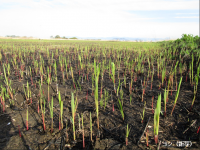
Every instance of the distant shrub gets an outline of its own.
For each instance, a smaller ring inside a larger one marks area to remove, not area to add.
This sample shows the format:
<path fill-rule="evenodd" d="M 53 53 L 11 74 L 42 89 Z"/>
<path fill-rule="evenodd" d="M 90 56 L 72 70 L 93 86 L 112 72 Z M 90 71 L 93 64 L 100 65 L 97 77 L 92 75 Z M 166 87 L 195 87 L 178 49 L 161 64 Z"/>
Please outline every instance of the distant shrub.
<path fill-rule="evenodd" d="M 171 49 L 173 48 L 177 49 L 179 53 L 183 55 L 187 54 L 191 55 L 189 54 L 196 52 L 200 52 L 200 37 L 196 36 L 194 38 L 192 34 L 182 34 L 182 38 L 178 39 L 174 41 L 170 41 L 162 42 L 162 44 L 166 46 L 167 49 Z"/>
<path fill-rule="evenodd" d="M 60 36 L 58 35 L 56 35 L 55 38 L 60 38 Z"/>
<path fill-rule="evenodd" d="M 78 39 L 75 37 L 71 37 L 73 38 L 68 38 L 71 39 Z"/>
<path fill-rule="evenodd" d="M 63 36 L 62 39 L 69 39 L 67 37 Z"/>
<path fill-rule="evenodd" d="M 180 39 L 175 40 L 174 43 L 179 46 L 177 47 L 183 50 L 187 50 L 192 51 L 198 49 L 200 44 L 200 37 L 196 36 L 194 38 L 192 34 L 187 34 L 189 35 L 185 34 L 182 34 L 182 38 Z"/>
<path fill-rule="evenodd" d="M 172 51 L 170 50 L 175 51 L 176 51 L 176 55 L 175 53 L 171 53 L 173 54 L 172 58 L 175 59 L 183 58 L 187 59 L 191 59 L 192 54 L 197 55 L 199 55 L 200 53 L 200 38 L 199 36 L 195 36 L 195 37 L 191 34 L 182 34 L 182 37 L 179 39 L 172 41 L 162 41 L 161 44 L 162 44 L 164 48 L 163 50 L 168 49 L 166 50 Z"/>

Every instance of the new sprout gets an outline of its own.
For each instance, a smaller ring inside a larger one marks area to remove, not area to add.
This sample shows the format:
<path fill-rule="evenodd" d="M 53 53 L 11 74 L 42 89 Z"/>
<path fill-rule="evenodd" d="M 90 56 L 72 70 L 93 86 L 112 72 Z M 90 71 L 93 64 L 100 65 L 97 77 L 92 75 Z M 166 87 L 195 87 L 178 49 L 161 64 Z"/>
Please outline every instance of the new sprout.
<path fill-rule="evenodd" d="M 182 76 L 181 79 L 180 79 L 178 88 L 175 99 L 173 108 L 171 112 L 171 116 L 173 112 L 176 105 L 177 100 L 179 95 L 180 88 L 182 81 Z"/>
<path fill-rule="evenodd" d="M 154 115 L 154 138 L 156 145 L 158 143 L 158 139 L 159 125 L 159 120 L 161 108 L 161 93 L 158 97 L 157 104 Z"/>
<path fill-rule="evenodd" d="M 128 138 L 130 131 L 129 127 L 128 129 L 128 125 L 127 123 L 126 136 L 126 147 L 128 144 Z"/>

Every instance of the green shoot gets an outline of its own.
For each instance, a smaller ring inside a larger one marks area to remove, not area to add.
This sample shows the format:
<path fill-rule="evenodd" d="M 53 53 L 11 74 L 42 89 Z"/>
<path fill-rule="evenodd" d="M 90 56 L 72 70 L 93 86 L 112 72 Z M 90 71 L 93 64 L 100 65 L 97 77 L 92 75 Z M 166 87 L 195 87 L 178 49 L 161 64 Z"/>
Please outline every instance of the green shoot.
<path fill-rule="evenodd" d="M 63 111 L 63 101 L 61 101 L 60 110 L 61 123 L 61 127 L 63 130 L 63 117 L 62 119 Z"/>
<path fill-rule="evenodd" d="M 53 98 L 52 96 L 51 104 L 49 103 L 50 114 L 51 118 L 51 134 L 53 131 Z"/>
<path fill-rule="evenodd" d="M 118 99 L 118 103 L 119 103 L 118 107 L 122 116 L 122 120 L 124 121 L 124 115 L 122 103 L 120 100 L 121 99 Z"/>
<path fill-rule="evenodd" d="M 85 144 L 84 135 L 84 130 L 83 117 L 83 113 L 82 115 L 82 128 L 83 140 L 83 150 L 85 148 Z"/>
<path fill-rule="evenodd" d="M 145 112 L 146 102 L 147 101 L 145 101 L 143 109 L 143 114 L 142 115 L 140 114 L 141 115 L 141 119 L 142 119 L 141 123 L 143 123 L 144 119 Z"/>
<path fill-rule="evenodd" d="M 167 96 L 167 92 L 165 87 L 164 98 L 164 115 L 166 118 L 166 106 Z"/>
<path fill-rule="evenodd" d="M 126 136 L 126 147 L 128 144 L 128 138 L 130 131 L 129 127 L 128 129 L 128 125 L 127 123 Z"/>
<path fill-rule="evenodd" d="M 99 108 L 98 104 L 99 106 L 98 101 L 98 84 L 100 71 L 100 67 L 98 65 L 96 68 L 96 61 L 94 61 L 94 72 L 95 78 L 94 76 L 95 82 L 95 104 L 96 108 L 97 120 L 97 125 L 99 131 Z"/>
<path fill-rule="evenodd" d="M 161 93 L 158 97 L 157 104 L 154 115 L 154 138 L 156 145 L 158 143 L 158 139 L 159 125 L 159 120 L 161 108 Z"/>
<path fill-rule="evenodd" d="M 27 114 L 26 123 L 27 131 L 29 129 L 28 122 L 28 105 L 27 108 Z"/>
<path fill-rule="evenodd" d="M 92 122 L 91 111 L 90 113 L 90 138 L 92 142 Z"/>
<path fill-rule="evenodd" d="M 180 88 L 182 81 L 182 76 L 181 79 L 180 79 L 178 88 L 175 99 L 173 108 L 171 112 L 171 116 L 173 112 L 176 105 L 177 100 L 179 95 Z"/>
<path fill-rule="evenodd" d="M 73 130 L 73 134 L 74 142 L 76 140 L 75 133 L 75 108 L 74 97 L 74 93 L 71 93 L 71 104 L 72 116 Z"/>
<path fill-rule="evenodd" d="M 112 61 L 111 63 L 112 69 L 112 78 L 114 86 L 114 90 L 116 94 L 115 83 L 115 65 Z"/>

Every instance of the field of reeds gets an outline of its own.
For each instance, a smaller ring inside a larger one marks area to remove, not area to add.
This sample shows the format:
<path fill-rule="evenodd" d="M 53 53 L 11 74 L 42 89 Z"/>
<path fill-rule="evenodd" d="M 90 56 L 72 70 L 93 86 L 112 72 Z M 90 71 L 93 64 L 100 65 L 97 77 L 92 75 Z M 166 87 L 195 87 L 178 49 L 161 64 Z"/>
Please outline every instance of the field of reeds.
<path fill-rule="evenodd" d="M 88 149 L 163 149 L 178 148 L 185 147 L 200 148 L 200 119 L 199 84 L 198 84 L 200 65 L 200 38 L 189 35 L 182 35 L 182 38 L 175 41 L 159 42 L 131 42 L 97 41 L 40 40 L 0 39 L 0 46 L 0 129 L 0 149 Z"/>

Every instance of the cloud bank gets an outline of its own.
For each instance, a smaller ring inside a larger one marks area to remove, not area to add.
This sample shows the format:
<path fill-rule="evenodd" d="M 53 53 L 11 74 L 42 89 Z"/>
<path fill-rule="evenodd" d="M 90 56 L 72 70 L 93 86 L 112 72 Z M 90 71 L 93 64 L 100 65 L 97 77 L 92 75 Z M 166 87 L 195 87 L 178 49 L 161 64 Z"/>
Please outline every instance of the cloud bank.
<path fill-rule="evenodd" d="M 116 36 L 120 37 L 157 38 L 163 38 L 168 37 L 175 38 L 180 37 L 184 33 L 198 35 L 199 33 L 199 21 L 198 23 L 199 16 L 198 11 L 199 1 L 195 0 L 117 0 L 103 0 L 99 1 L 95 0 L 72 0 L 74 1 L 66 0 L 9 0 L 5 1 L 0 1 L 0 16 L 1 20 L 0 27 L 0 36 L 10 35 L 31 36 L 42 38 L 49 38 L 51 35 L 89 37 L 111 37 Z M 173 11 L 170 17 L 166 18 L 166 15 L 162 15 L 162 11 L 169 12 Z M 160 13 L 159 17 L 155 15 L 148 16 L 148 13 L 153 11 Z M 197 10 L 194 12 L 191 10 Z"/>

